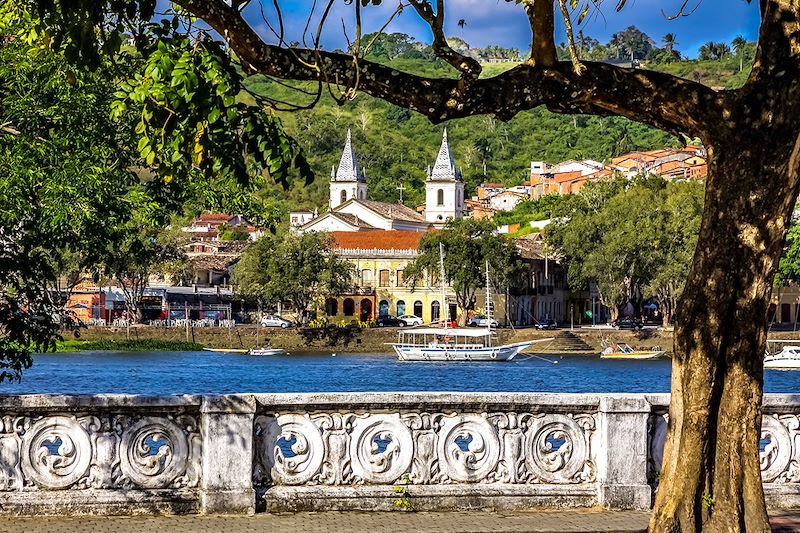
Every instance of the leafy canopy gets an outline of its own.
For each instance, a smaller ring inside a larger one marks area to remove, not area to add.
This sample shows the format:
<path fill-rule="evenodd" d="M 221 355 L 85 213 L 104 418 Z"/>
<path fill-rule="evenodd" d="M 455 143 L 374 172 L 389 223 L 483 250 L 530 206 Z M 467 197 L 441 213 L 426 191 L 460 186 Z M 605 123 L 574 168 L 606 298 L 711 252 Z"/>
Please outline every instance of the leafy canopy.
<path fill-rule="evenodd" d="M 516 249 L 512 243 L 503 236 L 495 234 L 495 226 L 491 222 L 471 219 L 449 221 L 444 230 L 427 234 L 420 242 L 418 257 L 405 267 L 404 276 L 413 289 L 424 281 L 426 273 L 434 280 L 438 280 L 440 269 L 440 243 L 444 250 L 444 269 L 447 282 L 456 293 L 456 303 L 464 312 L 460 319 L 463 326 L 466 320 L 466 311 L 474 308 L 476 301 L 476 291 L 486 284 L 486 263 L 489 262 L 490 278 L 495 287 L 504 287 L 511 278 L 518 274 L 521 266 Z"/>
<path fill-rule="evenodd" d="M 350 262 L 335 256 L 333 238 L 329 235 L 312 232 L 298 236 L 290 233 L 279 236 L 268 235 L 260 239 L 246 251 L 234 269 L 233 282 L 242 297 L 258 301 L 263 306 L 273 308 L 281 304 L 289 304 L 298 317 L 314 302 L 320 303 L 326 295 L 344 293 L 351 290 L 355 273 L 354 268 Z"/>

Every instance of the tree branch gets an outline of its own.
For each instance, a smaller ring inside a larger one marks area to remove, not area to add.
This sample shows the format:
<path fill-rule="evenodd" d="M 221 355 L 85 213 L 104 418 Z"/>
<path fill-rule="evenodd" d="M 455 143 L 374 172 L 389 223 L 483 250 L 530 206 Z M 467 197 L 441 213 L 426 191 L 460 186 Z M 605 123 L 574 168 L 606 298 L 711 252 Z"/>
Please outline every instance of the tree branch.
<path fill-rule="evenodd" d="M 531 53 L 528 64 L 546 67 L 553 66 L 557 61 L 554 37 L 554 13 L 552 0 L 523 0 L 523 6 L 529 21 L 532 34 Z"/>
<path fill-rule="evenodd" d="M 760 4 L 762 18 L 756 54 L 751 73 L 742 92 L 744 97 L 754 96 L 763 108 L 750 111 L 754 119 L 761 113 L 773 115 L 769 120 L 782 120 L 795 123 L 796 112 L 790 113 L 786 106 L 800 107 L 800 0 L 762 0 Z M 776 91 L 775 87 L 781 87 L 781 92 Z M 752 98 L 747 105 L 753 106 Z M 782 80 L 792 80 L 788 83 Z"/>
<path fill-rule="evenodd" d="M 431 78 L 404 73 L 387 66 L 364 60 L 358 63 L 360 88 L 370 95 L 419 112 L 435 123 L 478 114 L 493 114 L 504 120 L 512 118 L 516 113 L 543 105 L 558 113 L 587 113 L 623 116 L 676 134 L 684 133 L 692 137 L 706 138 L 721 125 L 722 110 L 729 104 L 730 92 L 716 92 L 701 84 L 659 72 L 625 69 L 602 63 L 585 62 L 583 75 L 576 75 L 570 62 L 559 62 L 550 67 L 521 64 L 493 78 L 472 80 L 468 85 L 457 79 Z M 286 49 L 264 43 L 237 12 L 220 0 L 175 0 L 178 4 L 206 22 L 227 40 L 247 71 L 286 79 L 319 81 L 321 75 L 332 81 L 355 79 L 353 56 L 318 50 Z M 308 65 L 324 65 L 324 74 Z"/>
<path fill-rule="evenodd" d="M 477 79 L 482 71 L 480 64 L 473 58 L 460 54 L 451 48 L 447 42 L 443 29 L 444 19 L 444 0 L 437 0 L 437 8 L 435 14 L 429 0 L 409 0 L 409 4 L 416 10 L 419 15 L 430 27 L 433 33 L 433 41 L 432 46 L 435 54 L 462 73 L 463 77 L 468 80 Z"/>

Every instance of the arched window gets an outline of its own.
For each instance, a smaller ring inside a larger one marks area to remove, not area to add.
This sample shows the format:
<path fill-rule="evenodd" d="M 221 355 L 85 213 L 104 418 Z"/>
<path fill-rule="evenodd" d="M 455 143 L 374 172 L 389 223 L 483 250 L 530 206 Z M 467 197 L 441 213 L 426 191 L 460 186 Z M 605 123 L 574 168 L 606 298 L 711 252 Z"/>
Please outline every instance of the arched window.
<path fill-rule="evenodd" d="M 359 199 L 363 200 L 364 198 L 364 194 L 363 190 L 359 190 L 358 197 Z"/>
<path fill-rule="evenodd" d="M 397 302 L 396 307 L 396 316 L 402 316 L 406 314 L 406 306 L 405 301 L 401 300 Z"/>
<path fill-rule="evenodd" d="M 343 311 L 345 316 L 353 316 L 354 314 L 354 300 L 350 298 L 348 298 L 344 300 L 343 305 Z"/>
<path fill-rule="evenodd" d="M 338 313 L 338 303 L 337 299 L 333 298 L 327 298 L 325 304 L 325 312 L 327 316 L 336 316 Z"/>
<path fill-rule="evenodd" d="M 366 298 L 361 300 L 360 307 L 360 319 L 365 322 L 373 318 L 372 307 L 372 301 Z"/>
<path fill-rule="evenodd" d="M 437 194 L 437 206 L 443 206 L 444 204 L 444 193 L 443 189 L 438 189 Z"/>
<path fill-rule="evenodd" d="M 440 316 L 440 305 L 438 301 L 433 301 L 431 305 L 431 321 L 434 322 L 439 320 Z"/>
<path fill-rule="evenodd" d="M 379 316 L 384 317 L 389 315 L 389 302 L 386 300 L 381 300 L 379 304 Z"/>
<path fill-rule="evenodd" d="M 345 203 L 347 199 L 347 195 L 346 190 L 342 190 L 340 196 L 340 201 L 341 203 Z"/>
<path fill-rule="evenodd" d="M 413 314 L 418 317 L 422 318 L 423 310 L 423 303 L 420 301 L 415 301 L 413 307 Z"/>

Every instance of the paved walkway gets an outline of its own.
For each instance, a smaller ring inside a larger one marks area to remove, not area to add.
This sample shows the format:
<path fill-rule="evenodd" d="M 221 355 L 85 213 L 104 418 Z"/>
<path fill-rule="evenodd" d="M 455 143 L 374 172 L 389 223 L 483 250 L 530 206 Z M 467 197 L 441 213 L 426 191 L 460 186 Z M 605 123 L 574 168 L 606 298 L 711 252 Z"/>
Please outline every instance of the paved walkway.
<path fill-rule="evenodd" d="M 59 517 L 19 518 L 4 517 L 0 521 L 0 532 L 5 533 L 261 533 L 267 531 L 298 531 L 304 533 L 398 532 L 443 533 L 542 533 L 609 532 L 628 533 L 645 531 L 649 512 L 621 511 L 610 512 L 599 509 L 583 509 L 564 511 L 494 512 L 476 511 L 471 512 L 415 513 L 391 512 L 339 512 L 260 514 L 251 517 L 233 516 L 160 516 L 63 518 Z M 800 514 L 776 513 L 771 518 L 774 531 L 787 532 L 800 532 Z"/>

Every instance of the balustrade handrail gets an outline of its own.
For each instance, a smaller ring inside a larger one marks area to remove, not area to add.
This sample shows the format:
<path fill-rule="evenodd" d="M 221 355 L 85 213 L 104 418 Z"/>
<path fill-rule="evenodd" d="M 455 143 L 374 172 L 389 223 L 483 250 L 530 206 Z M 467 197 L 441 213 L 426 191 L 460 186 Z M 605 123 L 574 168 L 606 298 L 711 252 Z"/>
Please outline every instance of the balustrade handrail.
<path fill-rule="evenodd" d="M 330 509 L 393 509 L 396 485 L 407 485 L 416 509 L 458 508 L 462 505 L 507 508 L 536 505 L 602 505 L 607 507 L 648 509 L 656 483 L 667 424 L 669 394 L 559 394 L 551 393 L 362 392 L 356 393 L 287 393 L 240 395 L 143 396 L 118 394 L 90 396 L 50 395 L 0 396 L 0 444 L 5 462 L 0 464 L 0 514 L 52 512 L 97 513 L 164 511 L 252 513 L 259 493 L 269 510 Z M 800 506 L 800 440 L 800 395 L 765 395 L 762 428 L 762 472 L 768 503 L 776 507 Z"/>

